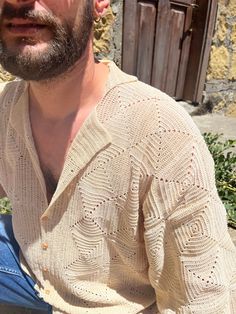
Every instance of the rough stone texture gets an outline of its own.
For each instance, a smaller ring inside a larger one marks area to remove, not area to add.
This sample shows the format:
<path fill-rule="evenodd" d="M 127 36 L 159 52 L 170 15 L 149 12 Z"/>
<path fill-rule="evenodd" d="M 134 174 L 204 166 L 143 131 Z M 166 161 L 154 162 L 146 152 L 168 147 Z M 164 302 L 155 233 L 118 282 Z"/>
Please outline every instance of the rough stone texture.
<path fill-rule="evenodd" d="M 0 66 L 0 82 L 4 82 L 13 80 L 14 78 L 12 75 L 7 72 Z"/>
<path fill-rule="evenodd" d="M 231 139 L 236 140 L 236 118 L 227 116 L 227 117 L 221 114 L 215 113 L 208 113 L 201 115 L 196 115 L 196 107 L 193 106 L 189 103 L 181 101 L 177 103 L 182 106 L 192 117 L 193 120 L 201 132 L 201 133 L 210 132 L 214 133 L 215 134 L 222 134 L 221 138 L 223 141 L 229 139 Z M 235 147 L 231 150 L 236 153 L 236 147 Z"/>
<path fill-rule="evenodd" d="M 210 58 L 206 82 L 205 97 L 204 103 L 211 102 L 213 107 L 213 112 L 221 112 L 227 115 L 236 116 L 236 0 L 219 0 L 218 7 L 218 13 L 216 26 Z"/>
<path fill-rule="evenodd" d="M 113 12 L 111 8 L 109 8 L 106 15 L 97 21 L 95 19 L 94 26 L 94 52 L 97 56 L 98 58 L 102 58 L 110 52 L 111 38 L 111 34 L 112 28 L 114 21 L 114 16 Z"/>
<path fill-rule="evenodd" d="M 236 102 L 236 96 L 234 102 L 230 104 L 227 108 L 228 115 L 234 117 L 236 117 L 236 104 L 235 106 Z"/>
<path fill-rule="evenodd" d="M 218 47 L 214 46 L 213 45 L 211 53 L 211 57 L 209 65 L 209 71 L 207 76 L 207 80 L 209 81 L 213 79 L 223 80 L 226 77 L 229 70 L 230 60 L 230 54 L 227 48 L 228 47 L 222 46 Z"/>
<path fill-rule="evenodd" d="M 235 48 L 235 53 L 232 55 L 231 64 L 229 75 L 229 80 L 234 81 L 236 81 L 236 50 Z M 236 38 L 236 33 L 235 36 Z"/>
<path fill-rule="evenodd" d="M 227 33 L 227 26 L 226 17 L 223 13 L 219 18 L 218 23 L 219 32 L 216 35 L 220 41 L 224 41 L 226 39 Z"/>
<path fill-rule="evenodd" d="M 115 19 L 113 24 L 111 28 L 111 39 L 110 44 L 109 53 L 104 56 L 108 59 L 112 60 L 119 66 L 121 66 L 122 43 L 122 39 L 123 21 L 123 1 L 121 0 L 111 0 L 111 5 L 112 9 Z"/>
<path fill-rule="evenodd" d="M 234 50 L 236 47 L 235 48 L 236 42 L 236 24 L 234 24 L 232 28 L 231 40 L 233 45 Z"/>
<path fill-rule="evenodd" d="M 94 51 L 96 55 L 99 59 L 107 59 L 112 60 L 119 66 L 121 66 L 121 52 L 122 48 L 123 12 L 123 1 L 119 0 L 111 0 L 111 9 L 107 13 L 101 20 L 97 22 L 95 20 L 94 35 L 95 38 L 94 43 Z"/>

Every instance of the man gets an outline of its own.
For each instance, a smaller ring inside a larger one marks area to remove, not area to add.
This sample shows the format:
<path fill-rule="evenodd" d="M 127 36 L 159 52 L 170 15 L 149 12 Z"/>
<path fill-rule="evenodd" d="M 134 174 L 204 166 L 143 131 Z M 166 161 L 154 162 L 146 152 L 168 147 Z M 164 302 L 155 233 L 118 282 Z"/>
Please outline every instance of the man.
<path fill-rule="evenodd" d="M 235 248 L 227 232 L 226 215 L 215 188 L 213 163 L 202 137 L 190 118 L 171 98 L 157 90 L 142 83 L 120 71 L 113 63 L 102 63 L 94 60 L 92 48 L 92 30 L 93 18 L 104 14 L 109 4 L 107 0 L 1 0 L 1 51 L 0 60 L 5 69 L 22 79 L 8 84 L 2 93 L 0 101 L 0 182 L 3 190 L 10 199 L 13 210 L 13 231 L 18 244 L 14 240 L 9 218 L 1 218 L 0 293 L 1 301 L 59 313 L 100 313 L 111 314 L 132 313 L 236 313 L 236 259 Z"/>

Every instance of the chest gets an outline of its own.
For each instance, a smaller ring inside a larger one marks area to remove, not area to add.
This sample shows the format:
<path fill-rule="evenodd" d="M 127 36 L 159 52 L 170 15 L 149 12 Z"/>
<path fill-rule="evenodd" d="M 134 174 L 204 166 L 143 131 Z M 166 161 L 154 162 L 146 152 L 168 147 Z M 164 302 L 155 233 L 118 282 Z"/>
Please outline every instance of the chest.
<path fill-rule="evenodd" d="M 69 134 L 66 133 L 65 130 L 57 129 L 51 129 L 46 130 L 46 129 L 40 132 L 34 132 L 34 138 L 35 148 L 36 148 L 40 166 L 44 179 L 47 192 L 47 197 L 49 201 L 56 190 L 60 175 L 61 175 L 68 151 L 71 143 Z"/>
<path fill-rule="evenodd" d="M 63 170 L 64 165 L 72 142 L 79 131 L 82 125 L 82 120 L 75 121 L 77 120 L 68 119 L 59 123 L 54 123 L 33 118 L 31 124 L 32 133 L 34 144 L 38 158 L 39 164 L 44 180 L 47 193 L 47 197 L 49 201 L 52 197 L 57 187 L 59 179 Z"/>
<path fill-rule="evenodd" d="M 31 116 L 31 126 L 33 139 L 35 147 L 38 157 L 41 170 L 44 178 L 47 191 L 49 199 L 55 191 L 64 166 L 65 161 L 71 145 L 73 141 L 80 129 L 87 116 L 88 112 L 86 112 L 77 116 L 72 115 L 60 121 L 48 121 L 44 119 L 40 119 L 33 114 Z"/>
<path fill-rule="evenodd" d="M 71 143 L 70 135 L 63 130 L 57 129 L 59 130 L 48 130 L 48 132 L 45 130 L 41 132 L 34 132 L 34 142 L 38 157 L 41 169 L 45 177 L 47 177 L 47 174 L 51 174 L 57 182 L 59 178 Z"/>

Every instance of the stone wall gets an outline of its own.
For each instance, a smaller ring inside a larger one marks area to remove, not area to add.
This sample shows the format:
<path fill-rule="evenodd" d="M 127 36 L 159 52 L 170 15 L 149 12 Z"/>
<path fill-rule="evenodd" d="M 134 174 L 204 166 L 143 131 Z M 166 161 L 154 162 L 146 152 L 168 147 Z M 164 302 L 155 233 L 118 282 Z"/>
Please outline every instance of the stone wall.
<path fill-rule="evenodd" d="M 208 71 L 206 81 L 205 98 L 205 102 L 209 101 L 212 103 L 214 111 L 222 112 L 227 115 L 236 116 L 236 0 L 219 0 L 218 7 L 218 12 L 214 37 L 211 51 Z"/>
<path fill-rule="evenodd" d="M 103 58 L 107 59 L 112 60 L 119 66 L 121 66 L 122 42 L 123 20 L 123 0 L 111 0 L 111 5 L 113 16 L 113 20 L 111 19 L 110 10 L 108 13 L 102 20 L 103 22 L 103 28 L 99 28 L 99 26 L 95 24 L 95 37 L 98 29 L 101 35 L 97 47 L 95 46 L 95 52 L 99 58 Z M 105 49 L 102 48 L 105 47 Z"/>

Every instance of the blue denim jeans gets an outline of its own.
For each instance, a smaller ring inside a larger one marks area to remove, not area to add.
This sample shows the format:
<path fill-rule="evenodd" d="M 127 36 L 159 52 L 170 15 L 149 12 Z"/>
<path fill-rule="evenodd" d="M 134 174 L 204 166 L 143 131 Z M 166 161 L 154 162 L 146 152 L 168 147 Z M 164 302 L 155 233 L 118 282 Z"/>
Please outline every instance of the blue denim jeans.
<path fill-rule="evenodd" d="M 38 310 L 45 311 L 45 313 L 51 313 L 51 306 L 38 297 L 37 293 L 34 288 L 35 283 L 32 278 L 23 272 L 20 266 L 19 257 L 19 247 L 14 237 L 12 226 L 11 215 L 0 215 L 0 303 L 10 304 L 12 305 Z"/>

